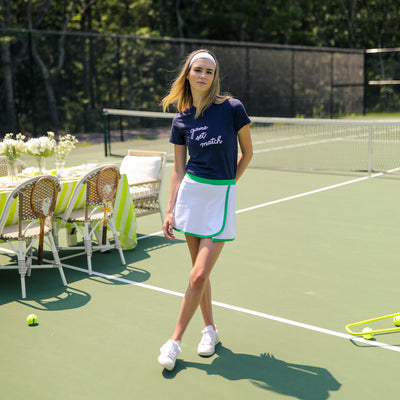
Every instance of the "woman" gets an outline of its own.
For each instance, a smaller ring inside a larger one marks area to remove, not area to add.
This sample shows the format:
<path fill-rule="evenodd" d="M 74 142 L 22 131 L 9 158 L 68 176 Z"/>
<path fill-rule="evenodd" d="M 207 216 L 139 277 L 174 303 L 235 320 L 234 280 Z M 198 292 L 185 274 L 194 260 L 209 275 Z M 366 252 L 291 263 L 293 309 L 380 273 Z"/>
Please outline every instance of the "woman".
<path fill-rule="evenodd" d="M 159 363 L 168 370 L 173 370 L 178 355 L 181 351 L 180 344 L 183 335 L 196 309 L 200 306 L 205 325 L 197 351 L 200 356 L 211 356 L 219 339 L 212 311 L 211 288 L 209 277 L 212 269 L 226 241 L 234 240 L 236 228 L 235 219 L 236 183 L 247 167 L 252 157 L 252 145 L 249 125 L 250 121 L 241 102 L 228 96 L 220 96 L 219 71 L 218 62 L 213 54 L 206 50 L 198 50 L 188 56 L 179 75 L 172 85 L 170 92 L 162 101 L 164 112 L 170 104 L 176 104 L 179 112 L 172 122 L 170 142 L 174 144 L 175 160 L 172 174 L 169 198 L 163 228 L 164 235 L 171 240 L 175 238 L 173 229 L 185 234 L 192 262 L 189 284 L 182 303 L 175 330 L 172 336 L 160 349 Z M 242 154 L 238 157 L 238 140 Z M 187 150 L 190 157 L 187 163 Z"/>

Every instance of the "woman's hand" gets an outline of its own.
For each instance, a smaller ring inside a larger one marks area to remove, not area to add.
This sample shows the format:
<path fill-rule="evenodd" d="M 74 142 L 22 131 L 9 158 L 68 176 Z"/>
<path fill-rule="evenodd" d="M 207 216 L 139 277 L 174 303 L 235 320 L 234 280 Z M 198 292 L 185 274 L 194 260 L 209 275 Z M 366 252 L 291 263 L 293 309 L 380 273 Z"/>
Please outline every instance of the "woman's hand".
<path fill-rule="evenodd" d="M 163 227 L 163 232 L 165 237 L 171 240 L 175 240 L 175 236 L 173 231 L 174 221 L 174 215 L 171 213 L 167 213 L 164 220 Z"/>
<path fill-rule="evenodd" d="M 187 150 L 185 145 L 176 145 L 175 143 L 174 148 L 175 157 L 174 164 L 174 168 L 172 173 L 170 189 L 170 193 L 168 203 L 166 209 L 166 215 L 164 219 L 163 228 L 163 232 L 165 237 L 171 240 L 175 239 L 173 228 L 175 220 L 173 212 L 177 196 L 181 182 L 184 177 L 185 173 L 186 157 Z"/>

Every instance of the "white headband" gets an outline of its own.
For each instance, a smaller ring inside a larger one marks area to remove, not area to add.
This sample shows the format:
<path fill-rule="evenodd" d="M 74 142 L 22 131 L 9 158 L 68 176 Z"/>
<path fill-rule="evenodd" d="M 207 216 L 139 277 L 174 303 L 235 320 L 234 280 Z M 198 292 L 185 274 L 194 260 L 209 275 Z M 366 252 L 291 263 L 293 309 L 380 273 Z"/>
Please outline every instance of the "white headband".
<path fill-rule="evenodd" d="M 205 58 L 213 62 L 213 63 L 216 68 L 216 62 L 212 55 L 206 52 L 200 52 L 196 54 L 192 57 L 192 58 L 189 64 L 189 68 L 193 63 L 194 61 L 201 58 Z"/>

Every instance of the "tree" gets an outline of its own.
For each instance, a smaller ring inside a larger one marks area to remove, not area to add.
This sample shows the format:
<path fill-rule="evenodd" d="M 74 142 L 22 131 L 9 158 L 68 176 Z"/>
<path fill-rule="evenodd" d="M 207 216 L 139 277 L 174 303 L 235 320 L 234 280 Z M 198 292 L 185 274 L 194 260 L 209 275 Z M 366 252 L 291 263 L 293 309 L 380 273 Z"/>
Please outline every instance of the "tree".
<path fill-rule="evenodd" d="M 41 125 L 49 124 L 47 115 L 51 115 L 51 129 L 59 127 L 65 129 L 73 123 L 79 128 L 90 129 L 90 119 L 97 121 L 99 109 L 107 105 L 132 107 L 138 101 L 139 106 L 157 104 L 157 93 L 162 92 L 167 68 L 173 68 L 186 52 L 197 46 L 195 39 L 268 43 L 330 47 L 355 48 L 398 47 L 400 31 L 400 16 L 398 0 L 237 0 L 224 1 L 201 0 L 0 0 L 0 29 L 14 29 L 1 36 L 0 102 L 5 110 L 0 115 L 2 127 L 25 127 L 37 119 Z M 394 59 L 381 57 L 380 70 L 371 70 L 371 79 L 398 79 L 399 62 Z M 152 45 L 149 41 L 133 40 L 132 36 L 143 38 L 169 37 L 194 40 L 171 45 Z M 117 39 L 113 34 L 128 35 Z M 157 77 L 149 71 L 157 69 Z M 387 65 L 398 66 L 390 71 Z M 88 120 L 77 118 L 78 113 Z M 57 31 L 50 35 L 47 31 Z"/>
<path fill-rule="evenodd" d="M 4 76 L 4 83 L 6 98 L 5 100 L 6 104 L 7 127 L 11 129 L 16 126 L 16 113 L 14 99 L 13 82 L 12 63 L 10 49 L 10 42 L 13 38 L 5 36 L 2 39 L 0 43 L 1 45 L 1 56 L 3 68 Z M 1 20 L 1 27 L 5 28 L 11 25 L 12 20 L 11 5 L 11 0 L 6 0 L 4 5 L 2 0 L 0 3 L 0 9 L 4 9 L 4 19 Z"/>
<path fill-rule="evenodd" d="M 53 91 L 52 81 L 60 72 L 63 66 L 65 58 L 65 50 L 64 46 L 65 40 L 65 35 L 69 22 L 74 14 L 77 0 L 72 0 L 70 4 L 70 10 L 65 16 L 64 22 L 61 31 L 64 33 L 59 37 L 58 44 L 58 59 L 57 64 L 54 68 L 49 68 L 39 53 L 36 42 L 36 38 L 32 34 L 31 45 L 31 49 L 33 57 L 41 72 L 47 96 L 50 116 L 55 129 L 59 126 L 59 121 L 56 98 Z M 47 13 L 49 12 L 49 9 L 53 0 L 47 0 L 39 10 L 38 16 L 34 24 L 32 20 L 32 0 L 29 0 L 27 10 L 28 22 L 28 26 L 30 30 L 38 27 Z"/>

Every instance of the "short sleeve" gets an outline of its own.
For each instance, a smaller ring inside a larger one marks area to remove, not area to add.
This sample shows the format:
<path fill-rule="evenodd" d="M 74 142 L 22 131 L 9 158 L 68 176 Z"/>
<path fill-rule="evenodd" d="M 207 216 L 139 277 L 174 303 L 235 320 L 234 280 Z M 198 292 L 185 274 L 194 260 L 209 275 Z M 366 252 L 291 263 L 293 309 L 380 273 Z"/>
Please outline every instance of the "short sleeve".
<path fill-rule="evenodd" d="M 235 130 L 238 131 L 244 126 L 250 123 L 251 121 L 244 107 L 244 106 L 239 100 L 235 99 L 230 100 L 234 110 L 234 122 Z"/>
<path fill-rule="evenodd" d="M 171 130 L 171 132 L 169 142 L 174 144 L 181 145 L 185 145 L 186 143 L 185 134 L 181 125 L 178 117 L 175 117 L 172 123 Z"/>

